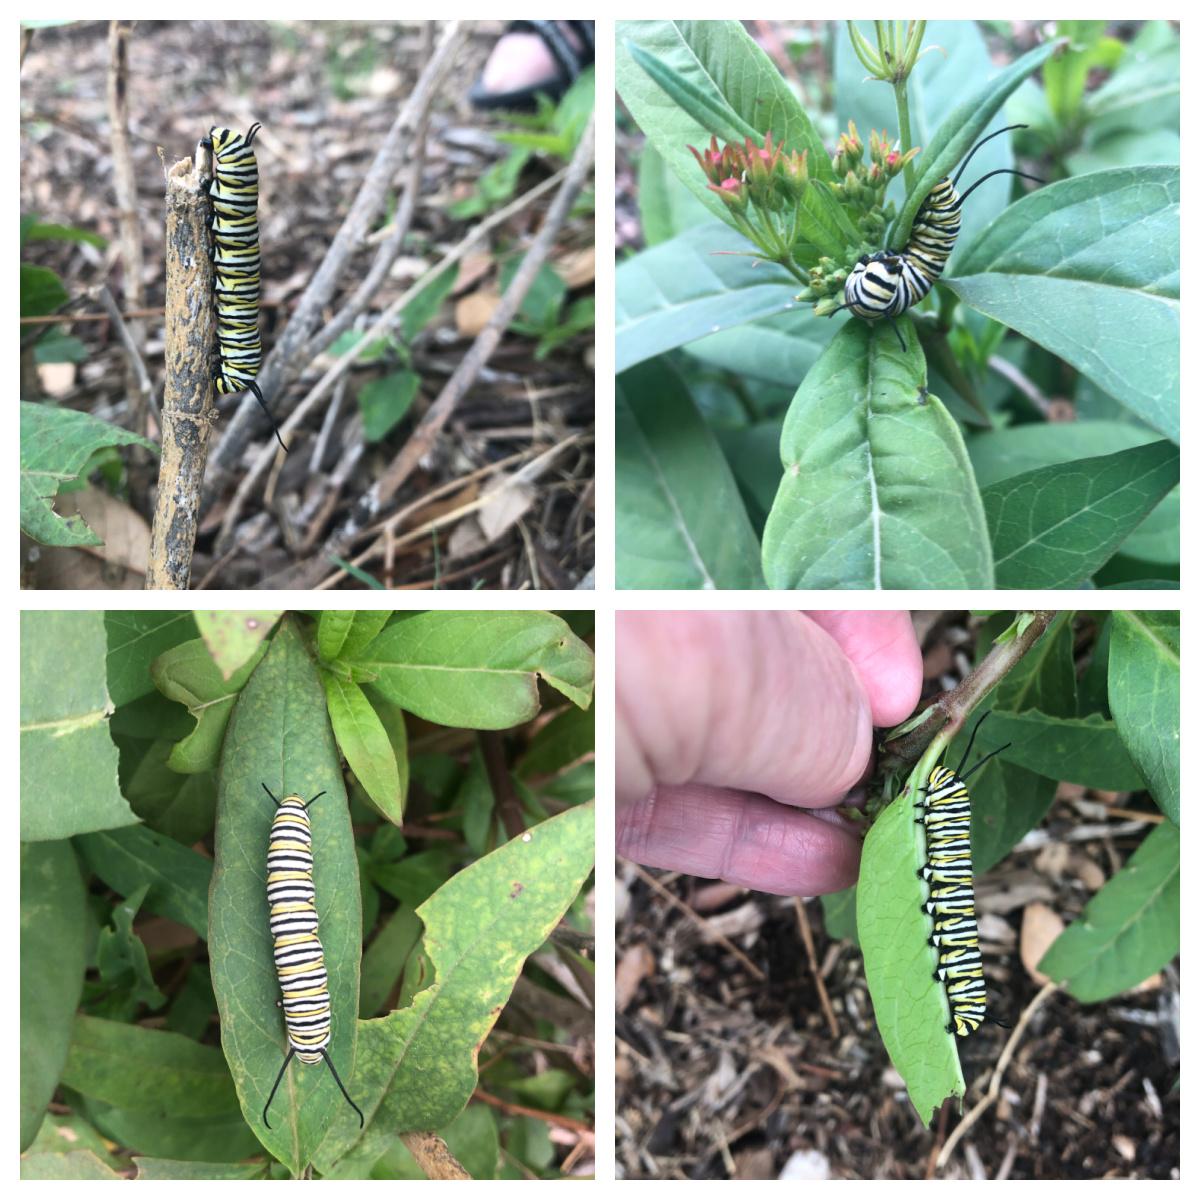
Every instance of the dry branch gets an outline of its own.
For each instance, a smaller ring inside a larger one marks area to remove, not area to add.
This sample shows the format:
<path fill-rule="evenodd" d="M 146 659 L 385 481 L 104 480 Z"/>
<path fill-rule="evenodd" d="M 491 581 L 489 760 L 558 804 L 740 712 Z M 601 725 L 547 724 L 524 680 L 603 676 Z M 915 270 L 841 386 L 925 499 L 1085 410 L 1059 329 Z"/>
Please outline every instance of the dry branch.
<path fill-rule="evenodd" d="M 186 589 L 189 583 L 209 438 L 217 413 L 212 404 L 211 354 L 215 335 L 214 285 L 206 216 L 209 206 L 191 159 L 183 159 L 170 170 L 167 181 L 165 355 L 166 376 L 163 407 L 161 462 L 146 589 Z"/>
<path fill-rule="evenodd" d="M 144 269 L 141 222 L 137 206 L 137 184 L 129 133 L 129 92 L 128 45 L 133 22 L 112 20 L 109 26 L 109 63 L 107 77 L 107 98 L 113 166 L 113 174 L 120 234 L 120 256 L 124 271 L 123 291 L 127 309 L 138 310 L 145 308 Z M 135 364 L 145 344 L 145 329 L 141 320 L 131 320 L 126 331 L 135 353 L 127 363 L 126 378 L 132 411 L 131 425 L 135 432 L 145 435 L 147 431 L 147 412 L 151 390 L 144 369 L 139 375 Z"/>
<path fill-rule="evenodd" d="M 454 1156 L 444 1141 L 435 1133 L 430 1132 L 420 1133 L 401 1133 L 401 1139 L 429 1180 L 460 1179 L 470 1179 L 471 1177 Z"/>
<path fill-rule="evenodd" d="M 346 556 L 355 539 L 393 497 L 437 439 L 456 406 L 471 387 L 513 319 L 554 244 L 560 230 L 594 165 L 595 118 L 593 113 L 544 222 L 493 315 L 391 465 L 356 504 L 349 519 L 329 538 L 321 555 L 297 572 L 299 579 L 295 586 L 313 587 L 332 558 Z"/>

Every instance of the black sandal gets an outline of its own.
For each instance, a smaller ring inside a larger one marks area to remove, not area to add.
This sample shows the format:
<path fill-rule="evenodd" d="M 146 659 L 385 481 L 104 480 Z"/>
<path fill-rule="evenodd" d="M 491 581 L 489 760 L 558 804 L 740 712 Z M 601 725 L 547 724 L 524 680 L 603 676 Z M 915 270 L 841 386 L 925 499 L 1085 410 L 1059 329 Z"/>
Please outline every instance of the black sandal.
<path fill-rule="evenodd" d="M 527 32 L 536 34 L 549 51 L 556 65 L 554 74 L 532 85 L 502 93 L 492 92 L 483 88 L 481 80 L 476 81 L 469 95 L 470 103 L 478 110 L 534 111 L 537 106 L 537 95 L 543 95 L 554 102 L 560 99 L 588 65 L 594 61 L 594 21 L 574 20 L 561 22 L 550 20 L 523 20 L 510 23 L 505 33 Z M 562 25 L 569 26 L 578 38 L 578 48 L 564 32 Z"/>

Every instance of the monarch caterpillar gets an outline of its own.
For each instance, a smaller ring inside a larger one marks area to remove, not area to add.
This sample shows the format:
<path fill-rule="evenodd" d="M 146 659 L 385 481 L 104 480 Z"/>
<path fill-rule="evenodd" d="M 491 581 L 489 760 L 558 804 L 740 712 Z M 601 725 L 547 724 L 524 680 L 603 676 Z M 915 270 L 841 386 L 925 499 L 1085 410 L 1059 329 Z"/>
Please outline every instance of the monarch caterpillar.
<path fill-rule="evenodd" d="M 916 821 L 926 827 L 926 864 L 915 873 L 930 884 L 930 896 L 922 908 L 933 917 L 933 931 L 929 941 L 938 952 L 938 964 L 932 978 L 945 983 L 952 1016 L 946 1030 L 964 1038 L 976 1030 L 986 1018 L 986 993 L 975 911 L 970 836 L 970 800 L 965 780 L 1012 743 L 993 750 L 963 774 L 962 768 L 968 759 L 979 727 L 990 713 L 985 713 L 976 724 L 957 772 L 941 764 L 931 771 L 927 787 L 920 789 L 925 798 Z"/>
<path fill-rule="evenodd" d="M 893 319 L 924 299 L 940 276 L 952 252 L 961 227 L 960 207 L 975 189 L 992 176 L 1006 173 L 1041 182 L 1037 177 L 1009 168 L 1001 168 L 987 173 L 960 195 L 956 190 L 958 182 L 974 154 L 989 140 L 1009 131 L 1028 126 L 1017 124 L 998 130 L 977 142 L 967 155 L 953 179 L 944 177 L 937 182 L 921 204 L 914 219 L 907 246 L 900 252 L 890 249 L 861 257 L 844 284 L 844 303 L 834 310 L 848 309 L 853 315 L 866 320 L 890 319 L 899 339 L 902 350 L 906 350 L 904 340 Z"/>
<path fill-rule="evenodd" d="M 255 123 L 244 136 L 226 128 L 214 126 L 200 144 L 212 150 L 214 176 L 207 190 L 214 206 L 211 222 L 214 238 L 213 255 L 219 365 L 213 375 L 217 393 L 223 395 L 251 391 L 270 421 L 278 442 L 286 452 L 278 427 L 255 380 L 261 364 L 262 348 L 258 325 L 260 262 L 257 219 L 258 173 L 252 142 L 262 125 Z"/>
<path fill-rule="evenodd" d="M 331 1003 L 315 904 L 311 831 L 307 809 L 324 791 L 306 803 L 293 793 L 278 801 L 263 782 L 264 789 L 277 807 L 271 826 L 267 863 L 267 889 L 276 968 L 289 1048 L 263 1110 L 263 1122 L 271 1129 L 267 1113 L 292 1056 L 307 1065 L 325 1061 L 346 1100 L 359 1116 L 361 1128 L 364 1124 L 363 1114 L 347 1093 L 327 1049 L 331 1036 Z"/>

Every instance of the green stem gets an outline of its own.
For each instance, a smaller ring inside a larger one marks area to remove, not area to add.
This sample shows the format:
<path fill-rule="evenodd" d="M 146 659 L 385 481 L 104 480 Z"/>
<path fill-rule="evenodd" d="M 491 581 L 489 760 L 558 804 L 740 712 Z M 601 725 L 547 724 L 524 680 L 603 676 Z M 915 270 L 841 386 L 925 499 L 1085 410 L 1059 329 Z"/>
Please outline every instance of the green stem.
<path fill-rule="evenodd" d="M 809 273 L 795 263 L 789 252 L 778 263 L 802 284 L 807 287 L 810 281 Z"/>
<path fill-rule="evenodd" d="M 944 332 L 948 332 L 952 327 L 953 315 L 958 303 L 958 296 L 950 288 L 938 288 L 938 326 Z"/>
<path fill-rule="evenodd" d="M 906 76 L 902 75 L 894 83 L 894 88 L 900 128 L 900 153 L 905 154 L 912 146 L 911 124 L 907 94 Z M 915 174 L 914 164 L 910 161 L 905 163 L 904 170 L 906 194 L 911 194 L 914 186 Z"/>
<path fill-rule="evenodd" d="M 760 233 L 759 243 L 763 249 L 769 249 L 771 258 L 775 261 L 781 262 L 787 257 L 788 251 L 777 229 L 772 215 L 768 209 L 757 209 L 760 221 L 759 227 Z"/>

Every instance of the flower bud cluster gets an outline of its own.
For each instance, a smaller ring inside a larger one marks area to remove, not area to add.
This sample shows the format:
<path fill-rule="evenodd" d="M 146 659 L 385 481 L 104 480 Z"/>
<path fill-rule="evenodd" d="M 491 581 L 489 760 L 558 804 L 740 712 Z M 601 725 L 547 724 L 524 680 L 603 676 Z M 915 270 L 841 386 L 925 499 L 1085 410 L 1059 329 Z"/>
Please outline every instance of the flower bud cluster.
<path fill-rule="evenodd" d="M 881 134 L 872 130 L 869 143 L 869 159 L 864 160 L 864 146 L 853 121 L 849 121 L 848 132 L 841 134 L 833 162 L 834 174 L 840 182 L 832 185 L 835 195 L 850 201 L 865 212 L 882 205 L 884 195 L 889 184 L 917 154 L 918 150 L 914 148 L 902 153 L 890 144 L 886 130 Z"/>
<path fill-rule="evenodd" d="M 773 144 L 772 135 L 767 133 L 763 147 L 759 147 L 748 136 L 743 144 L 730 142 L 720 149 L 714 136 L 709 148 L 702 153 L 694 147 L 688 146 L 709 181 L 709 189 L 715 192 L 730 209 L 738 213 L 746 213 L 749 203 L 764 211 L 778 212 L 787 206 L 798 203 L 808 182 L 807 150 L 785 154 L 781 147 Z"/>
<path fill-rule="evenodd" d="M 846 279 L 860 255 L 877 250 L 894 215 L 894 206 L 885 201 L 888 186 L 918 152 L 915 148 L 904 152 L 890 142 L 887 134 L 873 131 L 865 144 L 852 120 L 840 137 L 832 160 L 833 180 L 814 184 L 809 177 L 808 150 L 785 153 L 768 132 L 761 147 L 750 137 L 720 146 L 715 136 L 706 150 L 690 149 L 713 191 L 724 202 L 733 224 L 753 242 L 763 259 L 780 263 L 806 285 L 798 298 L 816 303 L 817 309 L 837 307 Z M 844 255 L 816 257 L 814 244 L 828 243 L 827 229 L 814 225 L 832 194 L 859 239 L 846 247 Z M 818 188 L 821 194 L 804 198 L 809 187 Z"/>

